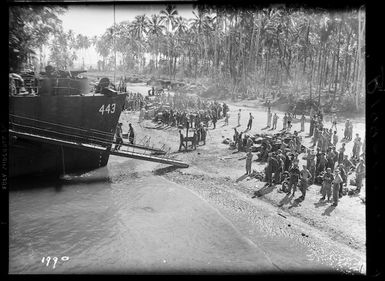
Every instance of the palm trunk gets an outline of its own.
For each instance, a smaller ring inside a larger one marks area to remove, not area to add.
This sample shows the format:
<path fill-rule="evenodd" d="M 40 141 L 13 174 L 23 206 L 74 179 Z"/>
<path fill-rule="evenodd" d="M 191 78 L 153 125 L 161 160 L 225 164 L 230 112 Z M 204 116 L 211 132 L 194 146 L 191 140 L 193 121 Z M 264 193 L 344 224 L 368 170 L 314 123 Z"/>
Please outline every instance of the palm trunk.
<path fill-rule="evenodd" d="M 342 21 L 341 20 L 338 36 L 337 51 L 337 55 L 336 64 L 337 62 L 336 69 L 335 86 L 335 88 L 333 97 L 333 101 L 334 103 L 335 99 L 337 92 L 337 88 L 339 69 L 339 63 L 340 49 L 339 51 L 340 45 L 341 29 L 342 25 Z"/>

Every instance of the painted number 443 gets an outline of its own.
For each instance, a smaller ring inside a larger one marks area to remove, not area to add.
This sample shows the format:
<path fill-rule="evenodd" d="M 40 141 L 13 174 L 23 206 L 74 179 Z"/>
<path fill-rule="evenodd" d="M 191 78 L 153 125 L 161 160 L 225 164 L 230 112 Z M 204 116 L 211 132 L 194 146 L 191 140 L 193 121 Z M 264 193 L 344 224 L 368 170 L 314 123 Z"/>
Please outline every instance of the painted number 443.
<path fill-rule="evenodd" d="M 99 112 L 101 112 L 102 116 L 105 112 L 107 114 L 111 114 L 115 113 L 116 105 L 114 102 L 113 104 L 109 104 L 105 106 L 104 104 L 100 107 Z"/>

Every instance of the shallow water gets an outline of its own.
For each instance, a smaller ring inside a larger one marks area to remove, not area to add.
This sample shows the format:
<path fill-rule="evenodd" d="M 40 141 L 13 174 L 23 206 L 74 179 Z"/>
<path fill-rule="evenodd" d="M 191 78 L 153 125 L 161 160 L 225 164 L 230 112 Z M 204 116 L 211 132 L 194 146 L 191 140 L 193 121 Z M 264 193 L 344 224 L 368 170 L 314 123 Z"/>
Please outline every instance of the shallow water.
<path fill-rule="evenodd" d="M 248 272 L 275 271 L 279 270 L 258 246 L 246 238 L 227 220 L 218 211 L 189 191 L 158 176 L 136 170 L 138 166 L 134 160 L 118 160 L 112 161 L 107 167 L 79 176 L 69 176 L 64 179 L 53 181 L 12 181 L 9 198 L 10 222 L 9 245 L 9 273 L 107 273 L 185 271 L 196 273 L 218 271 L 222 272 L 233 271 Z"/>

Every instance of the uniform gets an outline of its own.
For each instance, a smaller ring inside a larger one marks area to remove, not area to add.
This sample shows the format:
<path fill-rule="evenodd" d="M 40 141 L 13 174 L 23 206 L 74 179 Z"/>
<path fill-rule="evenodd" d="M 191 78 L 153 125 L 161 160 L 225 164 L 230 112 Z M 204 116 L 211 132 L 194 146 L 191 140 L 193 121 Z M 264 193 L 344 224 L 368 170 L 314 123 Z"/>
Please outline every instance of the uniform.
<path fill-rule="evenodd" d="M 247 126 L 247 129 L 251 130 L 252 126 L 252 120 L 255 118 L 251 115 L 250 114 L 249 119 Z"/>
<path fill-rule="evenodd" d="M 331 195 L 331 185 L 334 178 L 333 174 L 329 173 L 325 173 L 323 179 L 322 187 L 321 189 L 322 199 L 326 199 L 325 198 L 326 195 L 329 202 Z"/>
<path fill-rule="evenodd" d="M 343 181 L 338 171 L 337 170 L 335 177 L 333 181 L 333 205 L 336 206 L 338 205 L 339 193 L 340 185 Z"/>
<path fill-rule="evenodd" d="M 305 199 L 306 193 L 307 187 L 308 189 L 309 181 L 311 178 L 312 177 L 309 171 L 305 168 L 302 171 L 301 169 L 300 176 L 301 182 L 300 186 L 300 190 L 302 194 L 302 199 Z"/>
<path fill-rule="evenodd" d="M 299 178 L 300 174 L 300 171 L 297 166 L 295 166 L 291 168 L 289 172 L 290 172 L 290 176 L 289 191 L 288 193 L 290 193 L 293 188 L 293 195 L 295 194 Z"/>
<path fill-rule="evenodd" d="M 359 192 L 361 190 L 363 178 L 365 177 L 365 164 L 362 162 L 361 162 L 357 165 L 356 172 L 356 179 L 357 191 Z"/>
<path fill-rule="evenodd" d="M 119 123 L 116 129 L 116 142 L 117 144 L 115 146 L 114 151 L 119 150 L 121 146 L 123 143 L 122 132 L 123 134 L 122 127 L 121 123 Z"/>
<path fill-rule="evenodd" d="M 273 129 L 276 129 L 277 127 L 277 122 L 279 117 L 275 114 L 273 117 Z"/>

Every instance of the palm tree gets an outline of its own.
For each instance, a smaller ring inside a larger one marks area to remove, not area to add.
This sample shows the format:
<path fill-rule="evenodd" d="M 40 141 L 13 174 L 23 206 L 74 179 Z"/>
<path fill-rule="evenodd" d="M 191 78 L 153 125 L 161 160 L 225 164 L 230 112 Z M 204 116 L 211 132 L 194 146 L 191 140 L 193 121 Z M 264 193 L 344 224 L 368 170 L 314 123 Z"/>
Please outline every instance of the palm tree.
<path fill-rule="evenodd" d="M 160 16 L 158 15 L 152 14 L 148 22 L 148 33 L 151 37 L 149 38 L 152 42 L 155 41 L 155 44 L 149 44 L 154 46 L 155 54 L 155 67 L 157 71 L 158 69 L 158 63 L 159 43 L 159 36 L 163 35 L 162 34 L 165 29 L 165 27 L 166 26 L 162 25 L 162 20 Z"/>
<path fill-rule="evenodd" d="M 164 10 L 161 10 L 160 15 L 162 22 L 166 24 L 167 31 L 169 40 L 173 40 L 171 35 L 173 30 L 173 26 L 175 22 L 175 19 L 178 14 L 177 10 L 175 5 L 170 5 L 169 3 Z M 167 47 L 167 54 L 170 61 L 169 64 L 169 71 L 170 81 L 171 79 L 171 69 L 172 59 L 170 56 L 170 48 L 171 42 L 168 42 Z"/>
<path fill-rule="evenodd" d="M 134 21 L 131 24 L 131 31 L 133 35 L 133 37 L 137 39 L 138 41 L 139 51 L 138 55 L 139 59 L 139 70 L 141 70 L 143 65 L 143 53 L 142 53 L 144 46 L 144 40 L 145 36 L 147 33 L 148 26 L 149 24 L 147 16 L 144 13 L 143 15 L 139 15 L 135 17 Z"/>

